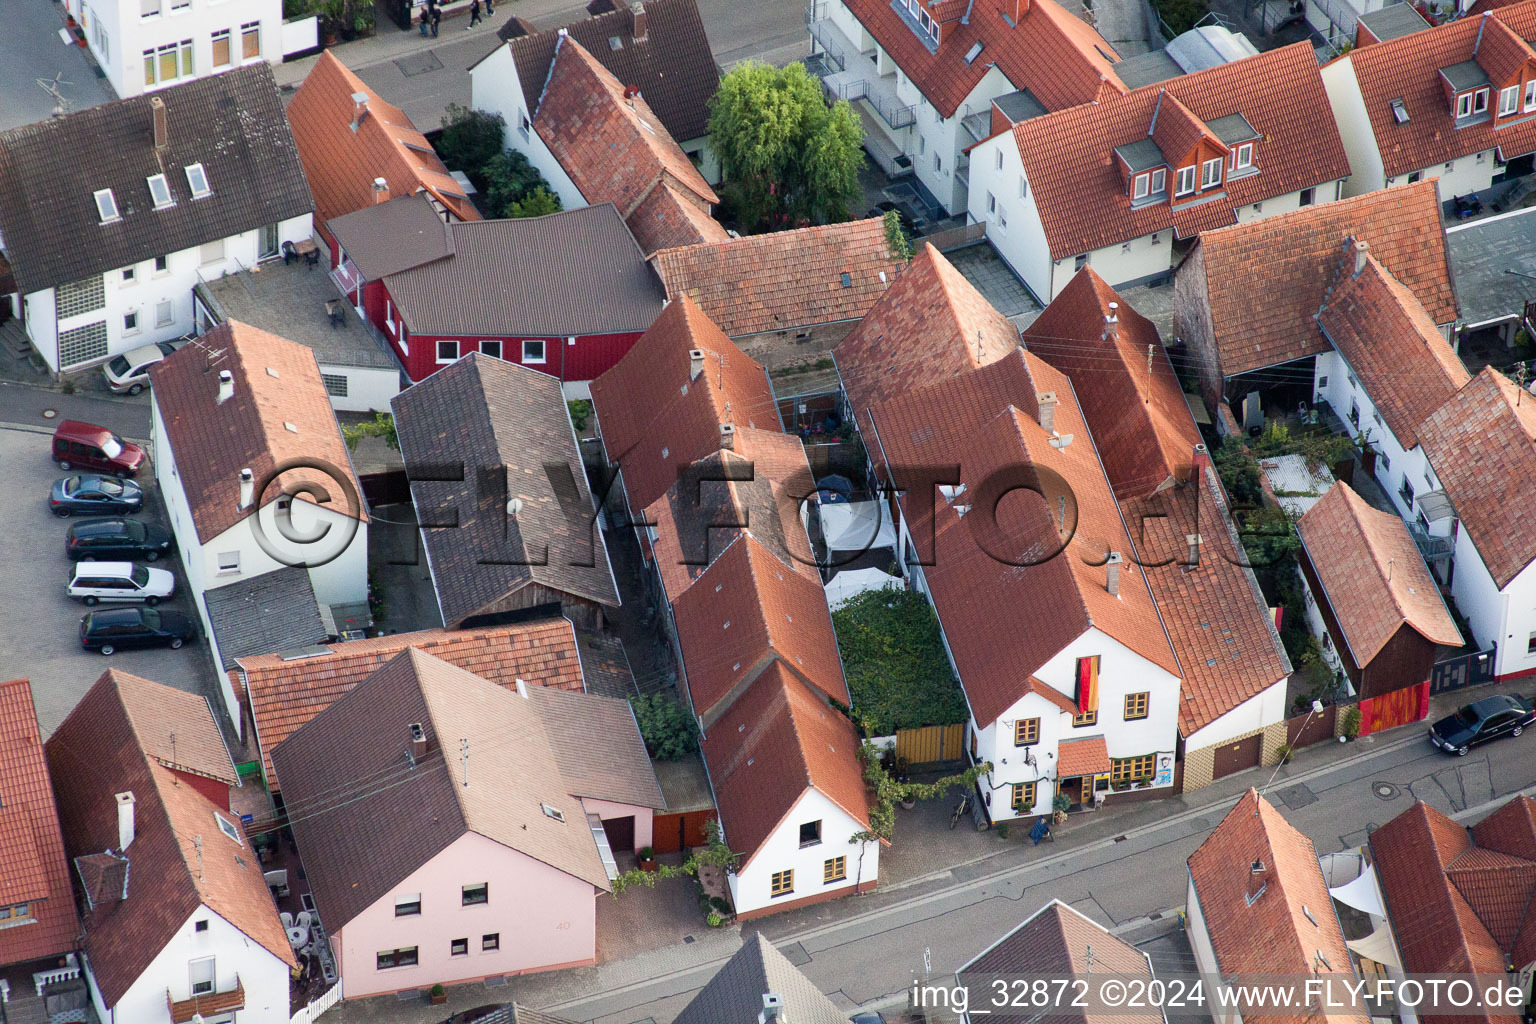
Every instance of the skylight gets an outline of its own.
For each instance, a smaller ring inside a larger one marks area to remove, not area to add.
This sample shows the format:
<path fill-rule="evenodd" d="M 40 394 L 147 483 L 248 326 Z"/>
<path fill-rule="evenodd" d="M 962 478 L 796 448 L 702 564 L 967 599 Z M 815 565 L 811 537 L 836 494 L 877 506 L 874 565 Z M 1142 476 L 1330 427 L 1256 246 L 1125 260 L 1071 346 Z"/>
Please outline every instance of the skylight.
<path fill-rule="evenodd" d="M 215 812 L 215 817 L 220 831 L 230 839 L 238 843 L 241 843 L 240 833 L 234 824 L 223 816 Z"/>
<path fill-rule="evenodd" d="M 94 197 L 98 210 L 100 222 L 104 224 L 121 220 L 113 191 L 109 188 L 96 191 Z"/>
<path fill-rule="evenodd" d="M 1390 105 L 1395 122 L 1400 124 L 1409 122 L 1410 118 L 1403 100 L 1399 98 L 1391 100 Z"/>
<path fill-rule="evenodd" d="M 211 190 L 205 170 L 201 163 L 197 163 L 184 167 L 193 198 L 200 198 L 211 194 Z"/>
<path fill-rule="evenodd" d="M 975 42 L 964 57 L 965 63 L 972 64 L 984 49 L 984 44 L 981 42 Z"/>
<path fill-rule="evenodd" d="M 157 174 L 148 178 L 147 182 L 151 193 L 155 209 L 160 209 L 173 205 L 174 201 L 165 174 Z"/>
<path fill-rule="evenodd" d="M 611 51 L 620 51 L 623 47 L 623 43 L 621 37 L 617 36 L 613 36 L 608 38 L 608 41 Z"/>
<path fill-rule="evenodd" d="M 564 824 L 565 818 L 562 811 L 546 803 L 541 803 L 541 810 L 547 817 Z"/>

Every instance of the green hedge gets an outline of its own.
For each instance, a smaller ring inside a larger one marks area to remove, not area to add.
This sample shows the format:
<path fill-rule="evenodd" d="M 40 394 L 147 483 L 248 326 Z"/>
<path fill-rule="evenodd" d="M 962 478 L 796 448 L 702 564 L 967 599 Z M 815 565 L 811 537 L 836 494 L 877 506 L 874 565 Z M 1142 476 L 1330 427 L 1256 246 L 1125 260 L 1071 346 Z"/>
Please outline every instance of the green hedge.
<path fill-rule="evenodd" d="M 961 723 L 968 719 L 967 706 L 944 649 L 937 618 L 925 597 L 915 592 L 887 589 L 862 592 L 832 614 L 853 705 L 852 716 L 870 736 L 890 735 L 898 729 Z"/>

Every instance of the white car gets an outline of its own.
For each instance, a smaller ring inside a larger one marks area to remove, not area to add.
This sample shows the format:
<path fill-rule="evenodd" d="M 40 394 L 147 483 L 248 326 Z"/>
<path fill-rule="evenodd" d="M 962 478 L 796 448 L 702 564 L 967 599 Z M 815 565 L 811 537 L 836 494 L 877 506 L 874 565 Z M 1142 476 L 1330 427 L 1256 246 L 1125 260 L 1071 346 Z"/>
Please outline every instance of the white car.
<path fill-rule="evenodd" d="M 82 562 L 75 565 L 68 588 L 68 595 L 92 606 L 102 602 L 114 603 L 141 602 L 154 606 L 174 593 L 175 586 L 173 573 L 167 570 L 143 566 L 130 562 Z"/>
<path fill-rule="evenodd" d="M 103 366 L 103 372 L 110 390 L 116 393 L 125 393 L 138 396 L 149 383 L 149 367 L 176 351 L 172 345 L 163 342 L 138 348 L 117 356 Z"/>

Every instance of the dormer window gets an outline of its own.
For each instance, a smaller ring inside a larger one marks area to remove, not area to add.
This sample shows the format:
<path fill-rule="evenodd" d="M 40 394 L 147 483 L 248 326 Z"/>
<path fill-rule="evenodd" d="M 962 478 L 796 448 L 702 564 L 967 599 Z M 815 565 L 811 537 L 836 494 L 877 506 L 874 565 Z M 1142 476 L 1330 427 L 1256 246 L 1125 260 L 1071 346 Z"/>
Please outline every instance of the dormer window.
<path fill-rule="evenodd" d="M 1205 161 L 1202 166 L 1201 185 L 1202 189 L 1214 188 L 1222 183 L 1223 158 L 1217 157 Z"/>
<path fill-rule="evenodd" d="M 1244 143 L 1234 148 L 1231 155 L 1231 171 L 1235 173 L 1250 169 L 1253 165 L 1253 143 Z"/>
<path fill-rule="evenodd" d="M 1526 83 L 1525 87 L 1524 102 L 1524 112 L 1530 112 L 1536 111 L 1536 78 Z"/>
<path fill-rule="evenodd" d="M 201 163 L 196 163 L 185 167 L 185 172 L 190 190 L 193 198 L 201 198 L 211 194 L 211 190 L 205 170 Z"/>
<path fill-rule="evenodd" d="M 1395 98 L 1390 103 L 1390 108 L 1395 122 L 1399 124 L 1409 123 L 1410 117 L 1405 104 L 1401 98 Z"/>
<path fill-rule="evenodd" d="M 121 218 L 112 189 L 108 188 L 94 192 L 94 197 L 98 210 L 100 223 L 105 224 L 112 223 L 120 220 Z"/>
<path fill-rule="evenodd" d="M 162 209 L 175 204 L 171 193 L 166 176 L 162 174 L 157 174 L 148 178 L 147 182 L 152 196 L 154 209 Z"/>
<path fill-rule="evenodd" d="M 1501 89 L 1499 95 L 1498 116 L 1502 117 L 1511 115 L 1517 112 L 1520 106 L 1520 88 L 1518 84 Z"/>
<path fill-rule="evenodd" d="M 1183 196 L 1194 192 L 1196 185 L 1196 167 L 1191 165 L 1178 169 L 1175 193 L 1176 196 Z"/>
<path fill-rule="evenodd" d="M 1153 170 L 1135 175 L 1133 179 L 1132 196 L 1133 200 L 1143 200 L 1163 194 L 1166 190 L 1166 168 L 1157 168 Z"/>
<path fill-rule="evenodd" d="M 966 64 L 973 64 L 976 59 L 984 49 L 984 44 L 978 41 L 969 49 L 964 58 Z"/>
<path fill-rule="evenodd" d="M 1456 101 L 1456 119 L 1463 119 L 1487 112 L 1489 100 L 1489 90 L 1486 86 L 1471 91 L 1458 94 Z"/>

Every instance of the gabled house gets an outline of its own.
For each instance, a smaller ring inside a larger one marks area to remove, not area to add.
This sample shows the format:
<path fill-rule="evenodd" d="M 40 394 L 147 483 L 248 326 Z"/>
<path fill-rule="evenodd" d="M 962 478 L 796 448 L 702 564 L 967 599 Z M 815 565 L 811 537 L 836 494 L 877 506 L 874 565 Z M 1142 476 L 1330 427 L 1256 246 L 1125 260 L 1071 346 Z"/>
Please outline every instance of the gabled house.
<path fill-rule="evenodd" d="M 8 1013 L 42 1012 L 43 993 L 49 984 L 79 989 L 74 1002 L 85 1005 L 76 953 L 80 928 L 71 876 L 29 681 L 20 679 L 0 683 L 0 838 L 0 856 L 7 868 L 0 918 L 0 986 Z M 58 980 L 47 974 L 63 966 L 69 969 Z"/>
<path fill-rule="evenodd" d="M 853 100 L 865 127 L 865 146 L 887 175 L 915 172 L 917 185 L 950 214 L 966 210 L 970 169 L 966 149 L 994 132 L 992 119 L 999 115 L 1015 121 L 1102 100 L 1126 91 L 1113 66 L 1119 55 L 1092 26 L 1051 0 L 982 0 L 960 3 L 949 0 L 823 0 L 807 8 L 807 23 L 826 95 Z"/>
<path fill-rule="evenodd" d="M 325 617 L 344 622 L 353 606 L 366 605 L 368 512 L 312 349 L 231 320 L 152 366 L 152 433 L 156 480 L 164 496 L 189 586 L 220 669 L 232 668 L 235 658 L 326 639 Z M 226 684 L 220 691 L 238 731 L 244 728 L 236 697 Z M 293 540 L 318 535 L 313 544 Z"/>
<path fill-rule="evenodd" d="M 1359 977 L 1311 840 L 1285 820 L 1265 798 L 1250 788 L 1189 859 L 1185 927 L 1199 972 L 1204 975 L 1291 974 L 1332 978 L 1347 985 Z M 1273 1015 L 1279 1020 L 1298 1022 L 1322 1019 L 1343 1024 L 1366 1024 L 1370 1017 L 1360 1013 L 1316 1011 Z M 1236 1008 L 1213 1009 L 1213 1017 L 1224 1024 L 1244 1019 Z"/>
<path fill-rule="evenodd" d="M 607 203 L 535 218 L 445 222 L 430 195 L 416 194 L 362 209 L 327 222 L 337 245 L 335 279 L 356 310 L 383 334 L 413 382 L 473 352 L 536 369 L 570 385 L 573 398 L 586 395 L 585 384 L 613 366 L 658 316 L 665 302 L 664 291 L 614 206 Z"/>
<path fill-rule="evenodd" d="M 967 986 L 974 996 L 991 987 L 992 978 L 1087 977 L 1096 973 L 1151 983 L 1154 977 L 1152 958 L 1055 897 L 957 970 L 956 982 Z M 978 1005 L 976 1015 L 962 1014 L 965 1024 L 1025 1024 L 1035 1015 L 1020 1008 L 999 1007 L 988 1010 Z M 1094 1024 L 1107 1018 L 1075 1007 L 1064 1006 L 1051 1017 L 1082 1024 Z M 1164 1017 L 1155 1012 L 1119 1014 L 1138 1024 L 1158 1024 Z"/>
<path fill-rule="evenodd" d="M 289 102 L 286 113 L 314 199 L 316 228 L 331 249 L 334 266 L 337 246 L 326 225 L 331 219 L 392 199 L 424 191 L 438 213 L 448 220 L 477 220 L 482 219 L 460 183 L 438 157 L 427 140 L 400 109 L 386 102 L 328 50 L 322 53 Z"/>
<path fill-rule="evenodd" d="M 1536 49 L 1536 4 L 1527 0 L 1349 52 L 1322 68 L 1322 75 L 1353 171 L 1345 189 L 1352 196 L 1394 184 L 1438 177 L 1443 199 L 1488 189 L 1493 183 L 1532 173 L 1530 155 L 1536 148 Z"/>
<path fill-rule="evenodd" d="M 193 288 L 201 280 L 244 271 L 281 254 L 281 244 L 310 239 L 313 202 L 271 70 L 265 62 L 0 133 L 0 250 L 10 265 L 16 288 L 8 302 L 35 350 L 54 374 L 93 367 L 118 354 L 190 333 L 194 327 Z"/>
<path fill-rule="evenodd" d="M 519 679 L 533 685 L 580 692 L 585 690 L 583 668 L 572 622 L 561 617 L 548 617 L 515 624 L 464 630 L 435 629 L 323 644 L 240 658 L 228 674 L 230 685 L 249 709 L 268 791 L 278 793 L 282 786 L 272 766 L 271 752 L 308 721 L 369 676 L 379 666 L 407 648 L 414 648 L 504 687 L 513 688 Z"/>
<path fill-rule="evenodd" d="M 1418 440 L 1454 516 L 1450 519 L 1451 557 L 1442 578 L 1481 649 L 1496 646 L 1494 674 L 1500 678 L 1524 676 L 1536 671 L 1536 610 L 1536 535 L 1522 526 L 1535 498 L 1532 472 L 1536 472 L 1536 399 L 1494 368 L 1488 366 L 1418 426 Z"/>
<path fill-rule="evenodd" d="M 988 239 L 1034 294 L 1048 303 L 1083 266 L 1091 265 L 1112 287 L 1155 279 L 1176 267 L 1200 232 L 1339 199 L 1350 168 L 1310 46 L 1295 44 L 1067 109 L 1021 120 L 996 110 L 986 140 L 970 147 L 969 220 L 985 224 Z"/>
<path fill-rule="evenodd" d="M 234 766 L 207 699 L 110 669 L 101 677 L 45 744 L 49 770 L 56 783 L 59 816 L 80 895 L 85 975 L 98 1019 L 163 1024 L 187 1024 L 192 1021 L 279 1024 L 290 1020 L 290 972 L 298 968 L 257 855 L 230 805 L 229 788 L 238 782 Z"/>
<path fill-rule="evenodd" d="M 671 301 L 687 294 L 743 351 L 769 368 L 803 362 L 826 351 L 841 341 L 908 263 L 892 252 L 882 218 L 869 219 L 749 236 L 716 243 L 661 250 L 651 257 Z"/>
<path fill-rule="evenodd" d="M 720 183 L 720 166 L 708 140 L 708 103 L 719 87 L 719 73 L 695 0 L 601 0 L 587 6 L 589 16 L 558 29 L 514 34 L 505 25 L 497 34 L 507 43 L 470 67 L 472 107 L 503 115 L 509 137 L 516 131 L 523 141 L 531 141 L 533 113 L 537 111 L 562 37 L 576 41 L 625 86 L 634 86 L 670 136 L 710 184 Z"/>
<path fill-rule="evenodd" d="M 758 931 L 747 935 L 739 948 L 702 989 L 698 991 L 675 1019 L 673 1024 L 761 1024 L 765 1020 L 781 1020 L 790 1024 L 846 1024 L 848 1017 Z"/>
<path fill-rule="evenodd" d="M 1369 847 L 1403 970 L 1412 974 L 1472 973 L 1510 980 L 1526 977 L 1536 963 L 1536 915 L 1531 914 L 1530 901 L 1536 870 L 1536 803 L 1519 794 L 1469 829 L 1421 801 L 1370 833 Z M 1419 1015 L 1426 1024 L 1445 1024 L 1454 1019 L 1492 1024 L 1513 1024 L 1523 1018 L 1518 1006 L 1502 1014 L 1478 1008 L 1459 1016 L 1426 1012 Z"/>
<path fill-rule="evenodd" d="M 1429 681 L 1439 646 L 1461 647 L 1463 640 L 1410 534 L 1399 517 L 1370 507 L 1346 482 L 1338 482 L 1298 520 L 1296 527 L 1302 545 L 1298 560 L 1308 592 L 1307 610 L 1315 632 L 1332 640 L 1330 662 L 1339 664 L 1361 698 L 1370 698 Z"/>
<path fill-rule="evenodd" d="M 476 623 L 480 617 L 558 603 L 565 615 L 589 630 L 602 627 L 605 609 L 618 607 L 620 600 L 573 427 L 559 382 L 554 377 L 477 353 L 472 354 L 398 395 L 391 404 L 443 625 L 456 629 Z"/>
<path fill-rule="evenodd" d="M 612 203 L 618 209 L 645 254 L 674 246 L 724 241 L 729 235 L 710 213 L 719 199 L 694 164 L 670 136 L 635 85 L 622 83 L 579 43 L 562 33 L 526 139 L 521 131 L 511 133 L 509 144 L 526 154 L 567 209 L 587 204 Z"/>
<path fill-rule="evenodd" d="M 1426 181 L 1300 209 L 1262 220 L 1204 231 L 1174 276 L 1175 326 L 1198 373 L 1202 396 L 1211 407 L 1263 385 L 1264 377 L 1245 382 L 1243 374 L 1317 358 L 1331 349 L 1327 339 L 1315 326 L 1314 318 L 1338 275 L 1340 254 L 1348 239 L 1367 241 L 1371 253 L 1393 277 L 1411 290 L 1445 339 L 1449 339 L 1459 313 L 1435 181 Z M 1255 282 L 1262 283 L 1262 297 L 1254 292 Z"/>
<path fill-rule="evenodd" d="M 661 800 L 635 721 L 623 702 L 527 685 L 507 689 L 409 647 L 309 721 L 272 753 L 313 896 L 349 998 L 595 962 L 596 901 L 617 872 L 601 817 L 625 810 L 632 816 Z M 584 728 L 601 730 L 605 742 L 601 751 L 576 739 Z M 395 785 L 374 786 L 381 773 L 392 773 Z"/>

